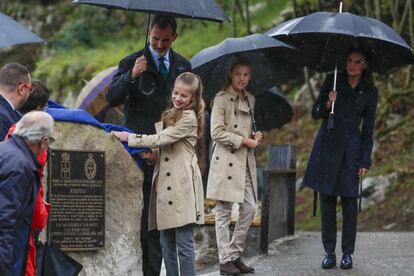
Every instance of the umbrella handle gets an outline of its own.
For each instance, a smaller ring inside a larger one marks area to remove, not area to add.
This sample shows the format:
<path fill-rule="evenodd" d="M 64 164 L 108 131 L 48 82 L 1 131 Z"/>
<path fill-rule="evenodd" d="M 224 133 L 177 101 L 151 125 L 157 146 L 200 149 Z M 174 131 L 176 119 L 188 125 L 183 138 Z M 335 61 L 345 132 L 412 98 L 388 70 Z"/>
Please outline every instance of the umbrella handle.
<path fill-rule="evenodd" d="M 329 113 L 334 114 L 334 109 L 335 101 L 333 101 L 332 104 L 331 108 L 331 112 Z"/>

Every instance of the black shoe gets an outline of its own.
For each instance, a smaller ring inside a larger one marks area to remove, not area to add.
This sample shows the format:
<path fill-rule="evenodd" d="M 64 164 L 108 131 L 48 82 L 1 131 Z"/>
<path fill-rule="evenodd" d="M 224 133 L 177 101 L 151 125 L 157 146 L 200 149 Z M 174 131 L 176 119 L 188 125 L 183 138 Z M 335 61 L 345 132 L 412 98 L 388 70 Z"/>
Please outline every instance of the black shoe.
<path fill-rule="evenodd" d="M 224 264 L 220 264 L 220 274 L 223 275 L 237 275 L 241 272 L 240 271 L 233 263 L 233 262 L 230 261 Z"/>
<path fill-rule="evenodd" d="M 233 262 L 234 265 L 239 269 L 241 273 L 251 273 L 255 271 L 256 270 L 252 267 L 248 266 L 242 262 L 240 258 L 239 258 L 234 261 Z"/>
<path fill-rule="evenodd" d="M 327 252 L 329 253 L 325 253 L 325 256 L 322 262 L 322 268 L 325 269 L 330 269 L 336 266 L 336 256 L 334 252 Z"/>
<path fill-rule="evenodd" d="M 341 269 L 351 269 L 353 267 L 353 263 L 352 259 L 351 254 L 344 254 L 341 261 Z"/>

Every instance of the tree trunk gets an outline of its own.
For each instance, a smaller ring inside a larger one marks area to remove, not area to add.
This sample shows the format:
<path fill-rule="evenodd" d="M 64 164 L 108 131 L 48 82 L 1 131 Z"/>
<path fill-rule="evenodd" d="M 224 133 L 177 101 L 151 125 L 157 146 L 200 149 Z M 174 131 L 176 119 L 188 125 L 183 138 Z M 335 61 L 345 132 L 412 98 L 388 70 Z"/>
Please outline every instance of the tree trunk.
<path fill-rule="evenodd" d="M 379 0 L 374 0 L 375 12 L 375 16 L 377 20 L 380 20 L 381 18 L 381 13 L 380 4 Z"/>
<path fill-rule="evenodd" d="M 399 23 L 399 28 L 397 29 L 398 33 L 402 34 L 402 30 L 404 26 L 405 20 L 406 20 L 409 9 L 411 2 L 411 0 L 406 0 L 406 4 L 405 4 L 403 13 L 401 17 L 401 19 Z"/>
<path fill-rule="evenodd" d="M 365 14 L 368 18 L 369 16 L 370 18 L 371 10 L 370 0 L 365 0 L 364 3 Z"/>
<path fill-rule="evenodd" d="M 409 31 L 411 47 L 414 47 L 414 34 L 413 30 L 414 26 L 413 25 L 413 19 L 412 4 L 413 6 L 412 1 L 409 6 Z"/>
<path fill-rule="evenodd" d="M 233 33 L 233 37 L 237 37 L 237 24 L 236 20 L 237 10 L 237 5 L 236 1 L 233 1 L 232 8 L 232 19 Z"/>
<path fill-rule="evenodd" d="M 297 12 L 297 5 L 296 0 L 292 0 L 293 16 L 295 19 Z"/>
<path fill-rule="evenodd" d="M 313 102 L 315 102 L 316 98 L 310 82 L 309 71 L 310 70 L 306 67 L 303 68 L 305 69 L 303 69 L 305 81 L 307 85 L 309 93 Z"/>
<path fill-rule="evenodd" d="M 251 34 L 252 33 L 251 28 L 250 14 L 249 5 L 249 0 L 245 0 L 246 19 L 246 29 L 248 34 Z"/>

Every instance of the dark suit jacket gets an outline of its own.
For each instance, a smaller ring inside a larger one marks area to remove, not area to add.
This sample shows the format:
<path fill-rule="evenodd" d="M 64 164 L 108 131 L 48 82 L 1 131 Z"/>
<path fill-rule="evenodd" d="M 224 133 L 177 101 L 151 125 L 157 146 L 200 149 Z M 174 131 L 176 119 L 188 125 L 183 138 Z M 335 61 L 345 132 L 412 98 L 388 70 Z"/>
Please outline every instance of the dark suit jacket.
<path fill-rule="evenodd" d="M 315 141 L 305 174 L 303 184 L 321 193 L 334 196 L 355 197 L 358 195 L 358 179 L 357 175 L 359 167 L 369 169 L 372 163 L 371 156 L 373 145 L 373 137 L 375 122 L 375 115 L 378 99 L 378 93 L 376 88 L 372 85 L 360 83 L 354 89 L 349 85 L 346 74 L 338 75 L 337 90 L 337 100 L 335 104 L 334 126 L 332 130 L 327 131 L 327 125 L 329 112 L 326 108 L 326 102 L 328 99 L 328 95 L 333 86 L 333 76 L 328 76 L 320 91 L 320 94 L 313 107 L 312 115 L 314 119 L 323 119 Z"/>
<path fill-rule="evenodd" d="M 0 143 L 0 246 L 0 275 L 21 275 L 22 270 L 26 265 L 29 233 L 32 219 L 35 201 L 39 189 L 40 181 L 37 169 L 39 165 L 34 155 L 22 138 L 16 136 L 12 136 L 9 140 Z"/>
<path fill-rule="evenodd" d="M 187 71 L 191 71 L 191 65 L 189 61 L 171 49 L 169 74 L 166 80 L 161 76 L 153 60 L 148 47 L 146 51 L 146 56 L 148 63 L 147 71 L 142 74 L 137 80 L 131 82 L 131 71 L 135 63 L 135 60 L 143 54 L 143 49 L 126 57 L 120 61 L 117 71 L 112 80 L 111 86 L 106 96 L 108 103 L 112 106 L 124 105 L 125 126 L 137 133 L 144 134 L 155 134 L 155 129 L 154 124 L 160 120 L 160 115 L 167 107 L 176 77 L 180 74 Z M 149 95 L 145 95 L 139 88 L 140 79 L 142 79 L 143 91 L 150 91 L 154 86 L 155 88 L 153 93 Z"/>
<path fill-rule="evenodd" d="M 0 141 L 4 141 L 6 135 L 7 135 L 9 128 L 17 122 L 21 117 L 10 105 L 3 96 L 0 95 Z"/>

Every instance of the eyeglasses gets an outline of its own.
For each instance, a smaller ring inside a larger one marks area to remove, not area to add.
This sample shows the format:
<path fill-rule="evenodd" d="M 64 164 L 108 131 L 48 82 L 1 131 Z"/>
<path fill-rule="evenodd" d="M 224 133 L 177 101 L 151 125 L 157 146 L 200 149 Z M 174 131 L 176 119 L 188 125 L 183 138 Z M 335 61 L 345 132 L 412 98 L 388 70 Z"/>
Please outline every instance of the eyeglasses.
<path fill-rule="evenodd" d="M 56 140 L 52 137 L 44 137 L 40 140 L 45 140 L 46 141 L 47 140 L 49 145 L 52 145 L 55 141 Z"/>
<path fill-rule="evenodd" d="M 25 87 L 29 89 L 29 94 L 32 94 L 33 90 L 33 88 L 31 84 L 28 84 L 21 82 L 21 86 Z"/>

